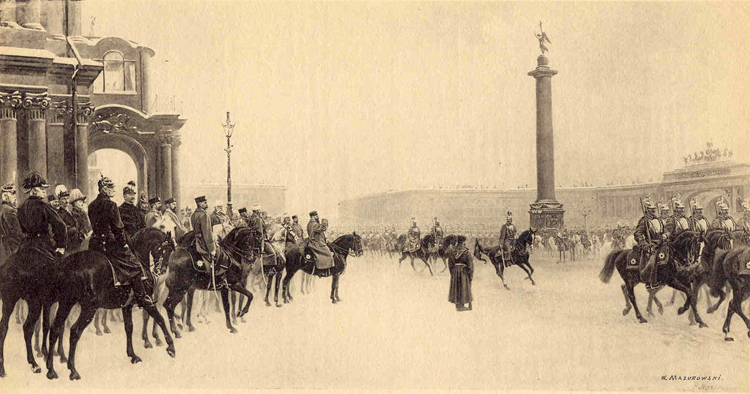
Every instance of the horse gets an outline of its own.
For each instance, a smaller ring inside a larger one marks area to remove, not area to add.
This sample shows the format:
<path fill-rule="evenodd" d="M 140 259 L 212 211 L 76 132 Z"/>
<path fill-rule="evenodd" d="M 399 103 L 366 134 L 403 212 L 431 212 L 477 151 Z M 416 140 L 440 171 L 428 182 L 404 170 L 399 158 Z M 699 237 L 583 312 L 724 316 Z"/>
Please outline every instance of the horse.
<path fill-rule="evenodd" d="M 229 289 L 239 292 L 248 298 L 247 304 L 239 311 L 238 316 L 244 316 L 248 311 L 254 295 L 245 289 L 243 277 L 243 272 L 249 272 L 249 268 L 254 260 L 255 233 L 246 227 L 232 229 L 224 239 L 219 239 L 215 263 L 215 268 L 220 271 L 224 269 L 228 287 L 222 285 L 220 289 L 225 316 L 226 324 L 231 333 L 238 333 L 232 325 L 230 316 Z M 213 287 L 211 273 L 194 268 L 194 263 L 189 246 L 195 234 L 191 231 L 183 239 L 170 257 L 167 276 L 165 283 L 170 292 L 163 304 L 167 312 L 170 323 L 170 327 L 176 338 L 181 337 L 175 326 L 174 311 L 176 306 L 187 293 L 187 319 L 186 324 L 191 332 L 195 330 L 191 323 L 190 317 L 192 306 L 192 300 L 195 289 L 209 289 Z"/>
<path fill-rule="evenodd" d="M 414 264 L 414 258 L 416 257 L 422 260 L 427 268 L 429 269 L 431 276 L 434 276 L 433 270 L 429 261 L 429 251 L 428 253 L 429 246 L 425 242 L 425 238 L 429 237 L 427 235 L 420 241 L 419 248 L 414 251 L 405 250 L 407 243 L 407 236 L 404 234 L 398 237 L 398 249 L 401 250 L 402 255 L 398 261 L 400 269 L 402 261 L 409 257 L 412 268 L 417 272 L 422 272 L 425 268 L 417 269 Z"/>
<path fill-rule="evenodd" d="M 167 262 L 172 253 L 176 250 L 175 240 L 170 230 L 165 233 L 153 227 L 142 231 L 155 235 L 147 238 L 149 241 L 142 247 L 136 247 L 135 254 L 144 261 L 148 261 L 150 256 L 153 261 L 153 267 L 152 274 L 154 277 L 154 283 L 152 297 L 157 306 L 166 299 L 166 288 L 165 283 L 167 275 Z M 150 315 L 145 308 L 142 312 L 143 323 L 142 328 L 142 338 L 144 341 L 144 348 L 151 348 L 152 346 L 148 337 L 148 326 Z M 156 329 L 158 324 L 156 319 L 153 324 L 152 333 L 157 346 L 163 346 Z M 137 238 L 134 238 L 134 244 L 137 244 Z"/>
<path fill-rule="evenodd" d="M 77 252 L 65 257 L 56 272 L 53 280 L 54 292 L 52 301 L 59 301 L 59 308 L 52 327 L 49 345 L 52 349 L 62 333 L 64 323 L 74 305 L 78 303 L 81 307 L 80 315 L 71 329 L 68 365 L 71 380 L 78 380 L 82 378 L 75 367 L 75 359 L 77 343 L 86 327 L 91 322 L 99 308 L 111 309 L 121 308 L 123 312 L 127 346 L 125 351 L 133 364 L 142 361 L 134 352 L 132 344 L 133 321 L 132 317 L 133 299 L 130 286 L 115 287 L 113 270 L 107 257 L 98 251 L 87 250 Z M 145 272 L 150 274 L 148 255 L 154 251 L 161 259 L 165 255 L 169 255 L 174 248 L 170 235 L 154 228 L 147 228 L 138 231 L 132 238 L 133 252 Z M 169 334 L 163 318 L 155 305 L 143 307 L 156 320 L 163 332 L 168 345 L 166 350 L 170 357 L 175 357 L 176 352 L 172 338 Z M 54 369 L 53 355 L 51 351 L 46 356 L 47 378 L 55 380 L 58 376 Z M 142 280 L 137 277 L 131 280 Z"/>
<path fill-rule="evenodd" d="M 35 244 L 36 238 L 26 238 L 18 249 L 6 259 L 0 267 L 0 295 L 3 301 L 2 312 L 2 318 L 0 318 L 0 378 L 5 377 L 6 373 L 4 366 L 4 343 L 7 335 L 9 321 L 17 302 L 23 298 L 29 307 L 23 327 L 24 339 L 26 344 L 27 358 L 33 373 L 41 373 L 41 368 L 36 362 L 33 355 L 31 343 L 34 327 L 44 309 L 44 325 L 46 331 L 51 303 L 51 285 L 56 265 L 49 260 L 59 260 L 60 256 L 54 255 Z"/>
<path fill-rule="evenodd" d="M 532 276 L 534 270 L 529 261 L 530 254 L 527 248 L 533 244 L 534 235 L 534 231 L 530 229 L 522 232 L 514 242 L 511 254 L 511 261 L 509 265 L 517 265 L 526 272 L 531 283 L 535 286 L 535 282 Z M 500 277 L 504 287 L 508 290 L 510 290 L 504 279 L 504 274 L 505 264 L 503 264 L 502 251 L 502 245 L 498 245 L 487 249 L 483 248 L 479 242 L 479 240 L 475 240 L 474 255 L 478 260 L 484 261 L 482 254 L 487 255 L 495 268 L 496 274 Z"/>
<path fill-rule="evenodd" d="M 297 271 L 300 270 L 308 274 L 320 277 L 332 276 L 331 299 L 334 304 L 342 301 L 338 295 L 340 275 L 343 274 L 346 268 L 346 260 L 351 250 L 356 258 L 363 256 L 362 242 L 360 237 L 355 231 L 351 234 L 347 234 L 340 236 L 335 240 L 329 244 L 334 253 L 334 267 L 321 270 L 316 269 L 314 261 L 308 261 L 303 257 L 306 253 L 301 246 L 294 244 L 296 247 L 287 244 L 285 256 L 286 258 L 286 275 L 283 280 L 283 294 L 284 303 L 289 303 L 292 299 L 289 290 L 289 284 Z"/>
<path fill-rule="evenodd" d="M 709 281 L 709 286 L 713 295 L 717 293 L 724 294 L 721 289 L 727 281 L 732 289 L 732 299 L 729 304 L 727 315 L 722 330 L 725 335 L 725 341 L 733 341 L 734 339 L 729 336 L 731 319 L 735 313 L 741 317 L 748 329 L 748 337 L 750 337 L 750 320 L 744 313 L 741 308 L 742 302 L 746 300 L 750 295 L 750 248 L 743 245 L 737 246 L 730 250 L 719 250 L 716 255 L 714 268 Z"/>
<path fill-rule="evenodd" d="M 686 231 L 681 233 L 671 241 L 662 243 L 656 252 L 659 259 L 666 259 L 666 263 L 655 262 L 657 280 L 684 293 L 687 297 L 685 304 L 677 311 L 680 316 L 690 308 L 691 308 L 700 327 L 707 327 L 698 314 L 694 298 L 691 291 L 690 280 L 691 271 L 687 268 L 694 264 L 699 255 L 703 242 L 702 233 Z M 623 316 L 628 314 L 632 305 L 635 310 L 636 316 L 640 323 L 646 323 L 638 308 L 633 289 L 641 281 L 639 268 L 629 269 L 627 265 L 636 266 L 640 256 L 630 257 L 632 249 L 617 250 L 609 253 L 605 259 L 605 263 L 599 274 L 599 279 L 604 283 L 609 283 L 615 269 L 616 268 L 625 283 L 621 287 L 626 300 L 626 308 L 622 311 Z"/>
<path fill-rule="evenodd" d="M 445 252 L 445 248 L 442 240 L 437 243 L 433 234 L 427 234 L 423 240 L 423 244 L 427 245 L 427 253 L 428 259 L 436 263 L 440 258 L 443 263 L 443 268 L 437 272 L 442 274 L 448 267 L 447 261 L 448 257 Z"/>
<path fill-rule="evenodd" d="M 275 277 L 275 295 L 274 299 L 277 307 L 281 307 L 282 305 L 279 301 L 279 291 L 281 287 L 282 275 L 284 268 L 284 260 L 279 251 L 268 242 L 264 242 L 264 252 L 258 257 L 261 261 L 263 279 L 266 286 L 265 302 L 266 306 L 272 306 L 268 299 L 274 283 L 272 281 Z"/>

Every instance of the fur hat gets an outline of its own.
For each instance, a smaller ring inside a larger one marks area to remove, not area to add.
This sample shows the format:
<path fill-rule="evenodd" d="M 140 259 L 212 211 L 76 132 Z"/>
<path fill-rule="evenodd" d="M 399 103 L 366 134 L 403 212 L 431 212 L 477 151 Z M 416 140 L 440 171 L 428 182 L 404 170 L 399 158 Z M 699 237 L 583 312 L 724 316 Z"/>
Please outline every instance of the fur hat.
<path fill-rule="evenodd" d="M 68 197 L 71 195 L 70 194 L 65 186 L 66 185 L 57 185 L 55 188 L 55 193 L 54 193 L 58 198 L 59 199 L 64 197 Z"/>
<path fill-rule="evenodd" d="M 128 183 L 123 189 L 123 195 L 135 195 L 136 193 L 136 183 L 132 180 L 128 182 Z"/>
<path fill-rule="evenodd" d="M 174 199 L 176 198 L 172 197 L 164 201 L 164 204 L 170 204 L 177 201 Z"/>
<path fill-rule="evenodd" d="M 22 186 L 28 193 L 32 189 L 39 187 L 40 188 L 47 188 L 50 186 L 44 178 L 38 172 L 32 171 L 27 176 L 22 182 Z"/>
<path fill-rule="evenodd" d="M 157 196 L 148 200 L 149 205 L 153 205 L 161 201 L 159 197 Z"/>
<path fill-rule="evenodd" d="M 87 197 L 83 195 L 81 191 L 78 189 L 73 189 L 70 194 L 70 203 L 74 203 L 78 201 L 84 201 L 88 198 Z"/>

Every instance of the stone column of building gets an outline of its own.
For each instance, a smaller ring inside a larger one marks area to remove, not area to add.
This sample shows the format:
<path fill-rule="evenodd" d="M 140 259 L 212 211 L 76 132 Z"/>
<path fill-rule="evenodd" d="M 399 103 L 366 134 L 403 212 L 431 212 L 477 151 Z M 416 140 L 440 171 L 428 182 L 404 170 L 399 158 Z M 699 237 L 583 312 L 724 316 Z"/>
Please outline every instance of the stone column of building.
<path fill-rule="evenodd" d="M 542 54 L 537 59 L 537 68 L 527 74 L 536 79 L 536 105 L 537 179 L 537 201 L 531 205 L 530 217 L 532 227 L 541 228 L 547 227 L 552 228 L 562 227 L 563 214 L 562 205 L 555 199 L 554 152 L 554 143 L 552 113 L 551 86 L 551 77 L 557 74 L 556 70 L 550 70 L 548 58 Z"/>
<path fill-rule="evenodd" d="M 10 182 L 18 182 L 17 171 L 17 115 L 16 111 L 21 105 L 22 101 L 22 97 L 19 92 L 7 93 L 0 92 L 0 186 Z"/>
<path fill-rule="evenodd" d="M 172 184 L 171 197 L 175 198 L 178 206 L 178 211 L 182 207 L 181 202 L 181 196 L 180 173 L 179 169 L 180 167 L 180 156 L 181 134 L 174 134 L 171 146 L 171 172 Z"/>
<path fill-rule="evenodd" d="M 88 122 L 93 113 L 93 109 L 90 103 L 78 103 L 76 136 L 76 155 L 75 159 L 77 172 L 76 172 L 75 187 L 82 191 L 87 190 L 89 186 L 88 177 L 88 158 L 89 150 L 88 146 L 89 138 Z"/>
<path fill-rule="evenodd" d="M 171 131 L 162 132 L 159 138 L 159 142 L 161 147 L 160 155 L 161 159 L 160 164 L 161 170 L 160 172 L 161 176 L 159 188 L 160 198 L 166 199 L 172 196 L 172 148 L 173 136 Z"/>
<path fill-rule="evenodd" d="M 82 38 L 82 23 L 81 0 L 72 0 L 67 4 L 69 4 L 68 15 L 68 35 L 72 37 Z"/>
<path fill-rule="evenodd" d="M 58 39 L 64 39 L 64 24 L 65 4 L 65 0 L 45 0 L 42 2 L 41 15 L 41 22 L 43 26 L 49 34 Z"/>
<path fill-rule="evenodd" d="M 46 111 L 50 105 L 50 99 L 47 93 L 36 94 L 28 93 L 24 93 L 23 106 L 26 109 L 28 122 L 27 128 L 28 136 L 29 170 L 38 172 L 46 178 L 47 176 L 47 149 L 46 126 Z"/>
<path fill-rule="evenodd" d="M 151 88 L 151 59 L 155 54 L 152 49 L 144 48 L 139 52 L 140 59 L 141 73 L 140 87 L 141 95 L 141 111 L 147 114 L 152 114 L 154 109 L 152 106 L 154 103 L 153 91 Z"/>
<path fill-rule="evenodd" d="M 17 17 L 17 21 L 22 27 L 37 30 L 44 30 L 44 28 L 41 24 L 41 0 L 16 0 L 17 8 L 16 13 Z"/>
<path fill-rule="evenodd" d="M 66 171 L 64 146 L 65 140 L 64 136 L 65 132 L 65 123 L 72 113 L 72 110 L 68 104 L 68 100 L 63 97 L 55 97 L 56 101 L 53 102 L 50 119 L 47 129 L 47 146 L 51 147 L 47 153 L 47 180 L 51 185 L 64 184 L 69 184 Z M 81 189 L 85 194 L 88 190 Z"/>
<path fill-rule="evenodd" d="M 10 27 L 15 28 L 19 27 L 17 20 L 16 9 L 17 7 L 16 0 L 0 0 L 0 27 Z"/>

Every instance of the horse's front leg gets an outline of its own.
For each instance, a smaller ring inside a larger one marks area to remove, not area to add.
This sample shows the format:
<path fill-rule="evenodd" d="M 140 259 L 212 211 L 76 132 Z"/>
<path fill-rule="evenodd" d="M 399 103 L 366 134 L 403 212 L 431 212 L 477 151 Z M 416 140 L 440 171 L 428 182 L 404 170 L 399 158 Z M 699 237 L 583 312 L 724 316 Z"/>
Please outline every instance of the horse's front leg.
<path fill-rule="evenodd" d="M 630 301 L 627 289 L 627 287 L 624 283 L 621 287 L 626 302 L 626 306 L 623 310 L 621 315 L 625 316 L 629 313 L 632 308 L 632 305 Z"/>
<path fill-rule="evenodd" d="M 673 278 L 670 286 L 676 289 L 685 293 L 687 298 L 685 303 L 682 307 L 678 309 L 679 316 L 689 309 L 693 312 L 696 321 L 699 325 L 700 328 L 708 327 L 702 320 L 697 310 L 695 297 L 693 295 L 693 290 L 690 285 L 686 285 L 675 278 Z"/>
<path fill-rule="evenodd" d="M 144 342 L 144 348 L 149 349 L 153 347 L 150 341 L 148 336 L 148 332 L 147 327 L 148 329 L 149 316 L 148 312 L 146 310 L 142 310 L 142 317 L 143 321 L 142 330 L 142 339 Z M 172 324 L 172 320 L 170 317 L 170 324 Z M 169 317 L 169 312 L 168 315 Z"/>
<path fill-rule="evenodd" d="M 240 283 L 235 283 L 237 284 L 232 285 L 232 289 L 237 292 L 238 292 L 247 298 L 247 303 L 243 306 L 241 303 L 239 306 L 240 310 L 238 312 L 238 317 L 242 318 L 246 314 L 248 313 L 250 305 L 253 299 L 253 294 L 249 291 Z"/>
<path fill-rule="evenodd" d="M 270 307 L 271 305 L 269 301 L 269 297 L 272 286 L 271 279 L 272 274 L 270 272 L 266 271 L 265 270 L 264 275 L 266 286 L 265 303 L 267 307 Z"/>
<path fill-rule="evenodd" d="M 530 280 L 532 285 L 535 285 L 535 282 L 531 276 L 531 272 L 526 268 L 524 264 L 518 264 L 518 266 L 526 272 L 529 280 Z"/>
<path fill-rule="evenodd" d="M 221 297 L 226 321 L 226 325 L 228 329 L 229 329 L 231 333 L 237 333 L 237 330 L 232 326 L 230 314 L 229 299 L 229 290 L 225 287 L 221 289 Z"/>
<path fill-rule="evenodd" d="M 339 276 L 340 275 L 336 274 L 332 276 L 331 295 L 331 299 L 333 304 L 339 303 L 338 302 L 338 301 L 335 297 L 335 293 L 338 283 L 338 278 Z"/>
<path fill-rule="evenodd" d="M 274 299 L 277 307 L 282 307 L 282 305 L 279 301 L 279 293 L 281 285 L 282 276 L 282 272 L 277 272 L 275 275 L 275 294 Z"/>
<path fill-rule="evenodd" d="M 134 352 L 132 340 L 133 326 L 132 309 L 132 305 L 129 305 L 122 308 L 124 321 L 124 325 L 126 338 L 126 352 L 127 356 L 131 358 L 131 363 L 134 364 L 138 363 L 142 361 Z M 144 323 L 144 329 L 147 327 Z"/>

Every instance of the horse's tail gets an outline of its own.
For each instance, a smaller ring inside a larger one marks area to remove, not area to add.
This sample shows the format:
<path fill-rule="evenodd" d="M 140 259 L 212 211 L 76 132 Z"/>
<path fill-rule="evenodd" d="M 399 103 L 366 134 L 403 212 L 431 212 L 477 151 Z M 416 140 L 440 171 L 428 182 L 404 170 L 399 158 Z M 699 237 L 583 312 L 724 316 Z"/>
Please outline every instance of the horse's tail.
<path fill-rule="evenodd" d="M 613 275 L 614 271 L 616 267 L 616 261 L 619 256 L 623 251 L 621 250 L 616 250 L 609 253 L 605 259 L 605 263 L 599 275 L 599 279 L 604 283 L 608 283 Z"/>
<path fill-rule="evenodd" d="M 724 261 L 730 250 L 718 249 L 716 252 L 712 262 L 713 265 L 709 280 L 707 284 L 711 290 L 710 293 L 712 297 L 719 297 L 719 291 L 723 286 L 727 279 L 724 270 Z"/>

